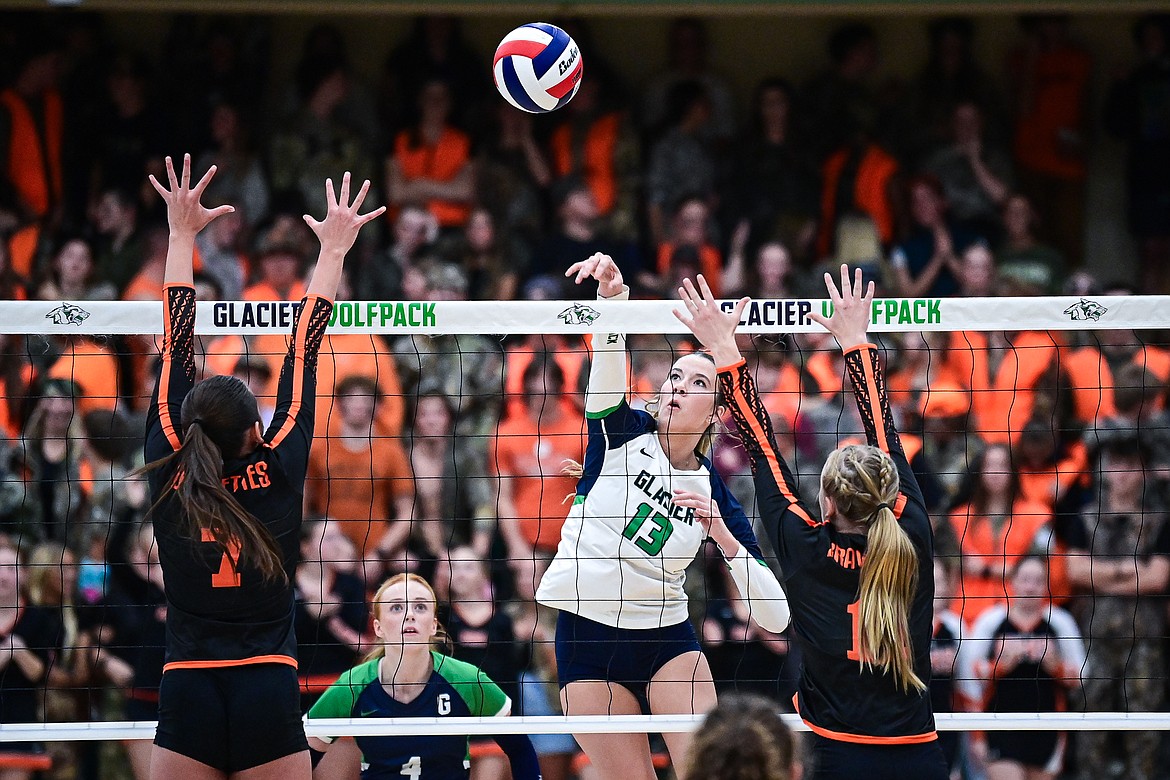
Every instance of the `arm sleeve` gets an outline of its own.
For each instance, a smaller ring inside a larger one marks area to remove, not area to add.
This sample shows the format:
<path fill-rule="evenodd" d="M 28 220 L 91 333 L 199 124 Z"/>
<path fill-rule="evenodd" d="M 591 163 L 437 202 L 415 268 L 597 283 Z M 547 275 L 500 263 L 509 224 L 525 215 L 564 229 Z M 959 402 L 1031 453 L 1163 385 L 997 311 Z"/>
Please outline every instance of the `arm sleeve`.
<path fill-rule="evenodd" d="M 600 419 L 608 416 L 626 405 L 627 367 L 626 338 L 624 334 L 611 333 L 595 335 L 592 342 L 592 358 L 586 393 L 586 416 L 591 419 Z M 628 286 L 620 293 L 606 300 L 629 300 Z"/>
<path fill-rule="evenodd" d="M 752 527 L 740 504 L 713 468 L 709 466 L 712 477 L 712 495 L 728 528 L 740 544 L 740 549 L 735 556 L 726 561 L 740 597 L 746 601 L 750 616 L 764 629 L 776 633 L 784 630 L 789 623 L 790 613 L 786 595 L 772 571 L 765 562 Z"/>
<path fill-rule="evenodd" d="M 515 735 L 498 735 L 493 738 L 507 756 L 511 765 L 511 775 L 514 780 L 541 780 L 541 775 L 538 758 L 534 748 L 528 736 L 520 733 Z"/>
<path fill-rule="evenodd" d="M 282 367 L 277 390 L 277 401 L 273 419 L 265 438 L 281 463 L 291 485 L 303 490 L 313 436 L 316 398 L 316 372 L 320 348 L 332 313 L 333 302 L 317 296 L 310 296 L 303 301 L 294 321 L 292 339 Z"/>
<path fill-rule="evenodd" d="M 792 473 L 778 449 L 769 416 L 760 399 L 745 360 L 732 366 L 720 368 L 718 378 L 721 390 L 749 458 L 754 477 L 761 520 L 774 546 L 785 578 L 791 577 L 795 570 L 812 556 L 824 542 L 823 522 L 817 519 L 797 497 Z"/>
<path fill-rule="evenodd" d="M 893 459 L 899 473 L 901 497 L 893 511 L 905 525 L 909 522 L 915 525 L 917 531 L 928 539 L 932 536 L 924 498 L 916 477 L 907 458 L 894 423 L 881 369 L 877 347 L 872 344 L 863 344 L 845 351 L 846 368 L 865 429 L 868 443 L 884 451 Z M 908 501 L 917 505 L 917 511 L 905 511 Z"/>
<path fill-rule="evenodd" d="M 754 557 L 749 553 L 747 548 L 741 545 L 737 555 L 726 561 L 733 579 L 741 597 L 747 601 L 750 617 L 765 630 L 775 633 L 781 632 L 788 626 L 790 619 L 790 610 L 785 593 L 775 575 L 763 560 Z"/>
<path fill-rule="evenodd" d="M 194 288 L 184 285 L 168 285 L 164 291 L 164 333 L 159 378 L 147 413 L 145 458 L 148 463 L 168 455 L 181 448 L 181 423 L 180 414 L 183 401 L 195 384 L 196 374 L 194 339 L 196 303 Z"/>

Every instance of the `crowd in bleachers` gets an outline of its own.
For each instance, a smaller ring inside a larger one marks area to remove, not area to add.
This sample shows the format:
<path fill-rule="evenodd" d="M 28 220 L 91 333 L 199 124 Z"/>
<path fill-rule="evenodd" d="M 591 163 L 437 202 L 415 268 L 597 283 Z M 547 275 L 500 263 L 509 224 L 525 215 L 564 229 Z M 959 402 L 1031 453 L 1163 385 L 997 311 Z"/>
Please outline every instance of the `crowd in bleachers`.
<path fill-rule="evenodd" d="M 204 202 L 236 205 L 198 237 L 196 286 L 199 300 L 300 301 L 312 242 L 300 214 L 322 212 L 321 181 L 347 170 L 372 181 L 389 217 L 354 247 L 339 300 L 514 300 L 576 297 L 561 275 L 569 263 L 601 250 L 617 258 L 637 297 L 670 297 L 681 279 L 703 272 L 718 296 L 819 297 L 818 272 L 846 261 L 895 296 L 1170 293 L 1170 18 L 1155 15 L 1134 21 L 1134 67 L 1115 78 L 1100 118 L 1088 102 L 1093 54 L 1077 43 L 1074 17 L 1022 17 L 1008 80 L 993 77 L 968 18 L 931 20 L 929 58 L 908 84 L 880 80 L 878 35 L 865 23 L 842 24 L 828 39 L 823 71 L 802 86 L 778 76 L 761 81 L 746 106 L 714 69 L 704 21 L 682 18 L 669 25 L 669 61 L 642 83 L 626 83 L 595 52 L 586 20 L 561 20 L 587 55 L 584 83 L 564 110 L 538 118 L 511 109 L 493 90 L 487 61 L 465 41 L 456 18 L 422 17 L 370 84 L 355 75 L 339 30 L 321 23 L 306 36 L 291 83 L 270 78 L 273 42 L 262 20 L 177 17 L 158 62 L 110 45 L 100 16 L 0 13 L 0 299 L 161 301 L 166 218 L 146 175 L 163 175 L 163 156 L 192 152 L 197 172 L 219 166 Z M 936 525 L 937 568 L 936 708 L 1155 710 L 1165 707 L 1167 594 L 1170 577 L 1170 354 L 1150 331 L 1100 330 L 1083 332 L 915 333 L 882 336 L 892 403 Z M 300 669 L 307 703 L 368 648 L 368 595 L 389 572 L 418 571 L 436 582 L 454 655 L 485 669 L 530 716 L 558 711 L 550 623 L 534 602 L 535 586 L 556 549 L 573 483 L 562 464 L 583 459 L 588 346 L 579 338 L 328 334 L 321 354 L 315 442 L 305 494 L 308 516 L 296 580 Z M 140 468 L 142 425 L 158 363 L 155 337 L 0 336 L 0 722 L 155 718 L 166 604 Z M 814 507 L 820 468 L 828 451 L 863 430 L 842 381 L 841 357 L 824 335 L 788 335 L 743 341 L 803 495 Z M 799 668 L 786 639 L 752 624 L 717 555 L 705 555 L 687 580 L 695 619 L 720 688 L 760 692 L 788 705 Z M 1082 270 L 1089 129 L 1101 125 L 1128 145 L 1129 227 L 1141 255 L 1138 278 L 1097 279 Z M 287 340 L 278 334 L 204 339 L 204 372 L 237 375 L 255 391 L 267 425 Z M 27 750 L 11 767 L 63 777 L 145 776 L 146 743 L 127 743 L 125 756 L 87 744 Z M 1075 764 L 1083 777 L 1156 777 L 1157 734 L 1134 731 L 1121 753 L 1093 735 L 1079 738 Z M 633 335 L 631 389 L 636 405 L 647 403 L 687 339 Z M 714 459 L 745 506 L 753 499 L 746 458 L 731 430 L 719 440 Z M 535 738 L 548 778 L 568 777 L 575 749 L 571 738 Z M 1067 627 L 1048 602 L 1072 615 L 1081 635 L 1047 643 L 1034 621 Z M 1053 685 L 1049 699 L 1018 693 L 1041 677 Z M 476 771 L 492 777 L 500 757 L 481 756 Z"/>

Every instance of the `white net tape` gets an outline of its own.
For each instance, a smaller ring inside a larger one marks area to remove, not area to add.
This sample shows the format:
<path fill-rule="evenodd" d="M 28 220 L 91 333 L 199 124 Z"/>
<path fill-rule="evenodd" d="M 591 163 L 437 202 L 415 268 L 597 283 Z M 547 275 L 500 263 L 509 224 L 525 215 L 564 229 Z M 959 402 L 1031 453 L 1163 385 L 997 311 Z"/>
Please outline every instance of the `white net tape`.
<path fill-rule="evenodd" d="M 658 715 L 654 716 L 536 716 L 501 718 L 453 717 L 445 718 L 398 718 L 316 719 L 306 722 L 305 731 L 308 736 L 369 736 L 466 735 L 471 736 L 508 734 L 677 733 L 693 731 L 704 720 L 700 715 Z M 936 713 L 938 731 L 1170 731 L 1170 714 L 1164 713 Z M 32 741 L 49 742 L 127 740 L 153 740 L 157 723 L 150 721 L 133 722 L 94 722 L 0 725 L 0 743 Z M 798 715 L 785 713 L 779 715 L 793 731 L 810 731 Z"/>
<path fill-rule="evenodd" d="M 681 305 L 671 301 L 590 301 L 426 302 L 378 301 L 339 301 L 331 323 L 331 332 L 362 334 L 580 334 L 600 331 L 645 334 L 686 332 L 672 312 Z M 1125 329 L 1161 328 L 1170 325 L 1170 296 L 1122 296 L 1087 298 L 1059 297 L 878 299 L 873 302 L 873 332 Z M 112 302 L 0 301 L 0 334 L 162 334 L 162 304 L 155 302 Z M 297 302 L 200 302 L 197 313 L 196 332 L 202 335 L 288 333 Z M 829 301 L 821 299 L 755 300 L 745 312 L 741 330 L 745 333 L 816 332 L 821 328 L 806 317 L 809 311 L 827 311 Z"/>

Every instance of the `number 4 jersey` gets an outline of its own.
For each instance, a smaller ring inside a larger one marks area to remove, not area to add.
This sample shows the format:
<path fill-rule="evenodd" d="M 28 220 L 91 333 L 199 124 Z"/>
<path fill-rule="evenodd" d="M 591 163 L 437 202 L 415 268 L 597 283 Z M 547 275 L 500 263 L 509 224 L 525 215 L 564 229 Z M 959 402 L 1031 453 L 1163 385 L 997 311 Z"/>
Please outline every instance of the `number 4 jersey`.
<path fill-rule="evenodd" d="M 477 667 L 432 651 L 434 669 L 422 692 L 409 703 L 398 702 L 387 693 L 379 678 L 380 659 L 370 661 L 346 672 L 316 702 L 307 715 L 309 719 L 370 717 L 375 718 L 502 716 L 510 714 L 511 704 L 509 697 Z M 436 736 L 387 736 L 357 737 L 356 742 L 362 753 L 362 780 L 413 778 L 417 780 L 467 780 L 469 773 L 468 737 L 458 735 Z M 328 743 L 334 738 L 323 738 Z"/>

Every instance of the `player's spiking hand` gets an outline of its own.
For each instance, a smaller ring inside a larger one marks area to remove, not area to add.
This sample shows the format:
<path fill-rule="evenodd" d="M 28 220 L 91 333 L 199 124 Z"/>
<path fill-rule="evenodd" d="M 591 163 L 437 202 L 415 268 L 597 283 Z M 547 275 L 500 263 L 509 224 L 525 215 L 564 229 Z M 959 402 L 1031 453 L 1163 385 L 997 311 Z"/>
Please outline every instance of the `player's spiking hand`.
<path fill-rule="evenodd" d="M 565 272 L 565 277 L 574 277 L 575 284 L 581 284 L 586 278 L 593 278 L 599 283 L 598 294 L 603 298 L 610 298 L 619 294 L 625 289 L 622 275 L 619 268 L 609 255 L 602 253 L 595 253 L 586 260 L 575 263 Z"/>

